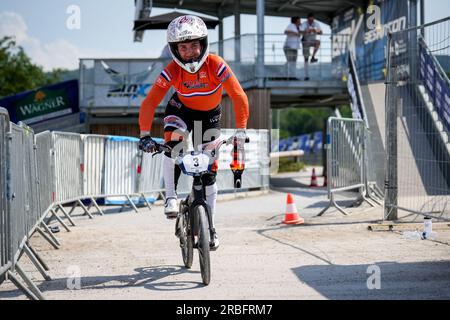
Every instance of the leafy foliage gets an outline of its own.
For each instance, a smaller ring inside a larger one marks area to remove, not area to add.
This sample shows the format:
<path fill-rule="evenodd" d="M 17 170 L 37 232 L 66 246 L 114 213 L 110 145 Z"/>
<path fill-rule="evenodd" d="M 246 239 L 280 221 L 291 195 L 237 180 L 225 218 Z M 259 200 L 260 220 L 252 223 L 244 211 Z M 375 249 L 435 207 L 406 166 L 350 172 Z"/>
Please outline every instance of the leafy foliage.
<path fill-rule="evenodd" d="M 327 118 L 334 115 L 331 108 L 292 108 L 288 109 L 283 109 L 280 111 L 280 140 L 292 136 L 297 136 L 302 134 L 306 134 L 318 131 L 322 131 L 326 124 Z M 349 106 L 345 106 L 340 109 L 342 117 L 351 117 L 352 115 L 351 110 Z M 277 128 L 276 117 L 272 117 L 274 121 L 273 128 Z"/>
<path fill-rule="evenodd" d="M 22 47 L 16 45 L 13 37 L 6 36 L 0 39 L 0 98 L 7 96 L 16 94 L 25 91 L 35 89 L 42 86 L 53 84 L 59 82 L 63 74 L 68 71 L 64 69 L 55 69 L 47 74 L 41 66 L 34 64 L 24 51 Z"/>

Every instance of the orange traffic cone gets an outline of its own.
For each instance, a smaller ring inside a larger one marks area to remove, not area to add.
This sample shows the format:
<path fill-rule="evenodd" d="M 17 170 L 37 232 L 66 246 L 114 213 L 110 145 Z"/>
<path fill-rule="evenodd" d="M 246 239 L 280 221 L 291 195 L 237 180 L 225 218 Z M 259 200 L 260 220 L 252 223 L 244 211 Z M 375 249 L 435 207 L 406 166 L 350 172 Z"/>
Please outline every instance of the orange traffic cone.
<path fill-rule="evenodd" d="M 310 187 L 318 187 L 317 178 L 315 171 L 315 168 L 313 168 L 311 180 Z"/>
<path fill-rule="evenodd" d="M 300 217 L 297 213 L 297 209 L 292 196 L 289 192 L 287 195 L 287 200 L 285 218 L 283 222 L 281 223 L 288 224 L 300 224 L 304 223 L 304 219 Z"/>

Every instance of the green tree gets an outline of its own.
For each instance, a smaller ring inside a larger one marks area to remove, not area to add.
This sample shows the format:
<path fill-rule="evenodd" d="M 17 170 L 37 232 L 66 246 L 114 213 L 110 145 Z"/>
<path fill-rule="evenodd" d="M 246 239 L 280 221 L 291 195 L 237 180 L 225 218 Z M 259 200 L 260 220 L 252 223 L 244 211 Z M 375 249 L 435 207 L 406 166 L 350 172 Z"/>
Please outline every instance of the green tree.
<path fill-rule="evenodd" d="M 331 109 L 327 108 L 302 108 L 300 109 L 287 109 L 282 111 L 280 121 L 280 127 L 286 131 L 289 136 L 294 136 L 303 134 L 310 133 L 317 131 L 321 131 L 325 124 L 326 120 L 331 114 Z"/>
<path fill-rule="evenodd" d="M 32 63 L 31 59 L 27 56 L 22 47 L 16 45 L 13 37 L 6 36 L 0 39 L 0 98 L 29 90 L 35 89 L 39 87 L 59 82 L 61 75 L 66 70 L 60 69 L 56 69 L 49 73 L 45 73 L 42 67 Z"/>
<path fill-rule="evenodd" d="M 329 116 L 335 116 L 331 108 L 291 108 L 289 109 L 284 109 L 280 111 L 280 124 L 279 138 L 283 139 L 291 136 L 295 136 L 303 134 L 307 134 L 318 131 L 322 131 Z M 343 118 L 351 118 L 352 114 L 350 106 L 344 106 L 339 109 Z M 273 116 L 273 128 L 277 128 L 276 118 Z"/>

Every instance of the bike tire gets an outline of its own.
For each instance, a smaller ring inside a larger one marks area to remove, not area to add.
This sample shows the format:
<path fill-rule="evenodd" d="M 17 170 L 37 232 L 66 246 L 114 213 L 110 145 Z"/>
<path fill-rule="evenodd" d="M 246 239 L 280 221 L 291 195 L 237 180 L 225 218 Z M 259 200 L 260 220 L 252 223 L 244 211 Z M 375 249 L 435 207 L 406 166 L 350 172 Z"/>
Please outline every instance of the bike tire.
<path fill-rule="evenodd" d="M 208 285 L 210 282 L 211 275 L 210 260 L 210 239 L 208 221 L 207 215 L 204 206 L 198 206 L 195 211 L 197 216 L 198 226 L 198 248 L 200 265 L 201 273 L 203 284 Z"/>
<path fill-rule="evenodd" d="M 189 226 L 188 216 L 185 212 L 181 211 L 179 212 L 184 212 L 180 216 L 180 223 L 181 227 L 180 234 L 180 244 L 182 255 L 184 266 L 188 269 L 192 267 L 193 261 L 193 237 L 191 236 L 191 232 Z"/>

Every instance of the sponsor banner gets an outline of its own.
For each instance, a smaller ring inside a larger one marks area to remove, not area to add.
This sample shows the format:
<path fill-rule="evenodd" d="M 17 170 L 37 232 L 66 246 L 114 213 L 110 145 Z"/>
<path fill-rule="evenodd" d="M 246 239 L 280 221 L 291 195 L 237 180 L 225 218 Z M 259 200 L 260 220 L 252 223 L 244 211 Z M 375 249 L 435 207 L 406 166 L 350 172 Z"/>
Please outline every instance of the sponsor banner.
<path fill-rule="evenodd" d="M 420 49 L 420 76 L 427 93 L 441 120 L 449 131 L 450 129 L 450 88 L 448 83 L 438 71 L 438 67 L 433 58 L 421 42 Z"/>
<path fill-rule="evenodd" d="M 83 87 L 90 87 L 89 91 L 85 88 L 81 106 L 86 107 L 139 107 L 164 67 L 162 62 L 147 60 L 149 61 L 109 60 L 96 60 L 94 64 L 94 71 L 93 82 L 87 82 L 83 83 Z"/>
<path fill-rule="evenodd" d="M 384 80 L 386 76 L 387 33 L 406 29 L 408 22 L 408 1 L 388 0 L 374 0 L 373 4 L 377 9 L 367 11 L 368 7 L 360 7 L 349 10 L 333 18 L 332 24 L 333 40 L 333 62 L 338 62 L 346 51 L 341 49 L 346 45 L 339 42 L 344 40 L 343 34 L 350 34 L 354 37 L 353 41 L 349 44 L 351 50 L 355 50 L 356 61 L 359 79 L 362 82 Z M 393 44 L 393 49 L 396 55 L 401 55 L 405 53 L 407 49 L 407 42 L 403 39 L 398 39 Z"/>
<path fill-rule="evenodd" d="M 20 121 L 30 125 L 71 114 L 79 112 L 78 93 L 78 80 L 72 80 L 40 88 L 36 90 L 26 92 L 0 100 L 0 106 L 7 108 L 12 122 L 18 123 Z"/>
<path fill-rule="evenodd" d="M 441 118 L 448 131 L 450 132 L 450 87 L 446 85 L 446 86 L 443 87 L 441 101 Z"/>
<path fill-rule="evenodd" d="M 362 109 L 362 104 L 360 99 L 361 95 L 360 96 L 359 88 L 357 85 L 357 79 L 356 70 L 354 69 L 354 65 L 351 58 L 350 53 L 348 56 L 348 67 L 349 65 L 347 76 L 347 86 L 350 97 L 351 97 L 350 104 L 352 112 L 352 117 L 356 119 L 363 119 L 364 113 Z"/>

